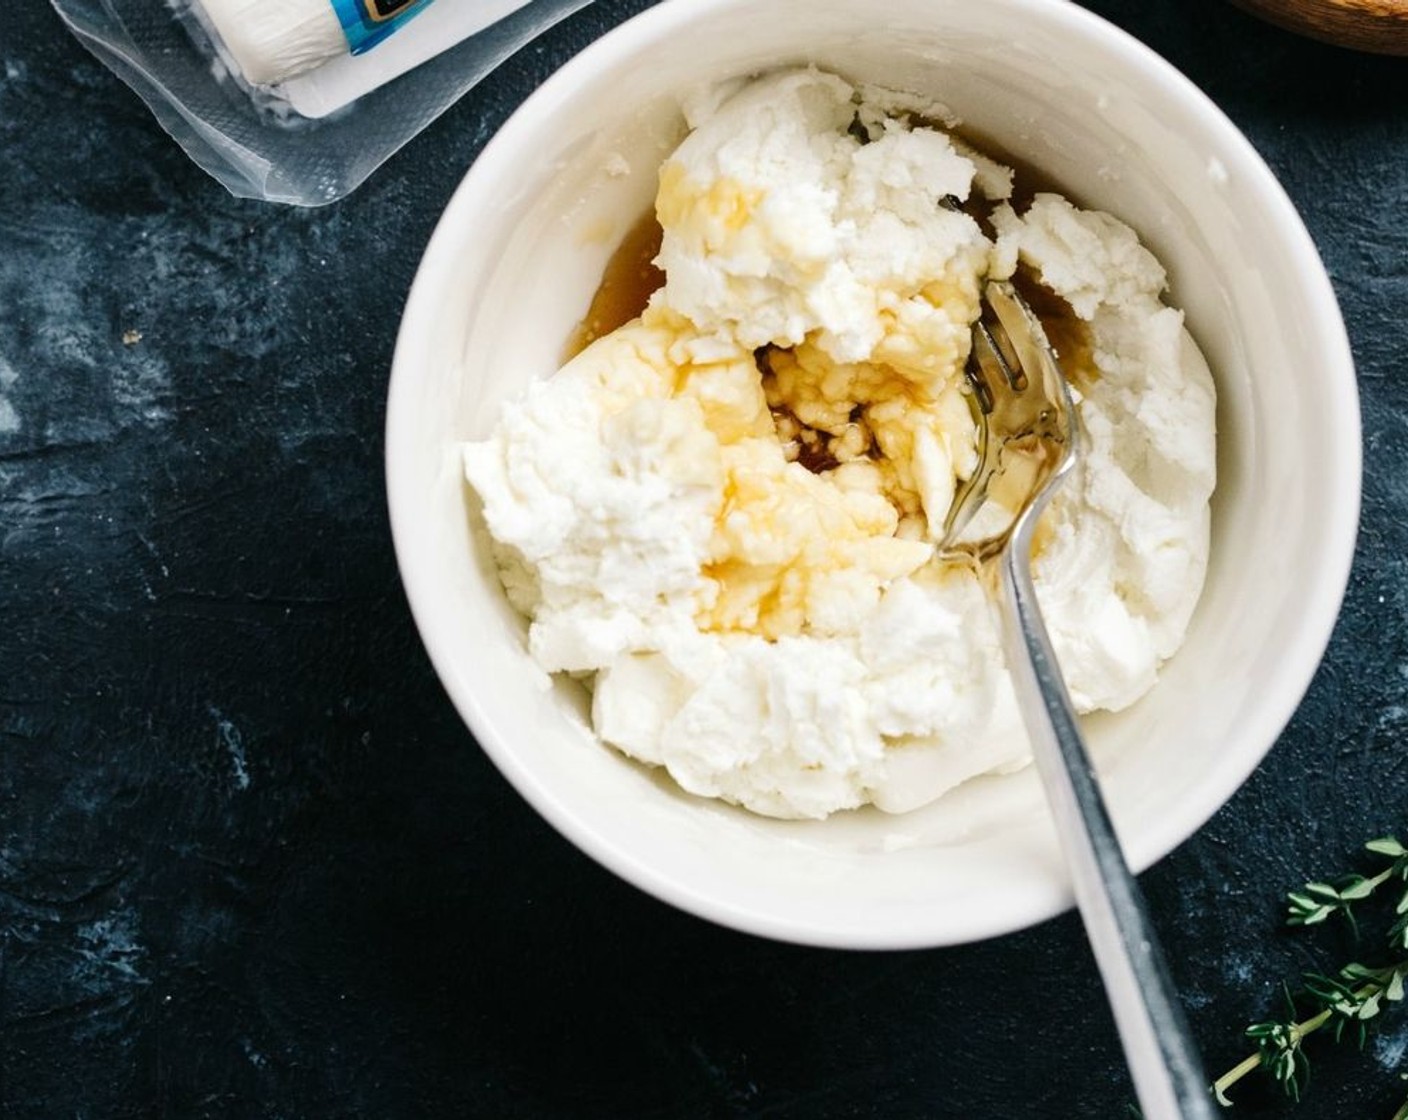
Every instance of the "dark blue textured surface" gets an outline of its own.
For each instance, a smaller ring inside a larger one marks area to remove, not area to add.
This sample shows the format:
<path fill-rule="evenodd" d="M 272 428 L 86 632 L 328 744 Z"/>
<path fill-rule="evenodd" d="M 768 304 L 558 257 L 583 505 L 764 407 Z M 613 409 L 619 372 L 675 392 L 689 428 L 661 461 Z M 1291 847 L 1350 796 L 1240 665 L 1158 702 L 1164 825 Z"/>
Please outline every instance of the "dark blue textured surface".
<path fill-rule="evenodd" d="M 542 824 L 473 746 L 436 682 L 409 620 L 391 556 L 379 457 L 385 386 L 399 308 L 436 216 L 476 151 L 539 80 L 644 0 L 602 0 L 511 61 L 344 204 L 307 213 L 235 201 L 188 163 L 118 82 L 73 43 L 41 0 L 22 0 L 0 28 L 0 885 L 0 1115 L 8 1117 L 864 1117 L 1121 1117 L 1129 1089 L 1095 974 L 1074 916 L 979 946 L 929 953 L 851 955 L 770 944 L 684 917 L 613 879 Z M 1241 1024 L 1273 1008 L 1276 981 L 1308 963 L 1304 939 L 1278 931 L 1283 891 L 1309 874 L 1339 869 L 1364 839 L 1408 824 L 1408 60 L 1356 56 L 1269 28 L 1217 0 L 1101 0 L 1091 4 L 1187 71 L 1249 134 L 1299 205 L 1337 283 L 1359 365 L 1368 463 L 1361 540 L 1347 603 L 1324 668 L 1266 765 L 1203 831 L 1143 878 L 1209 1065 L 1219 1070 L 1242 1057 Z M 1395 1076 L 1408 1046 L 1408 1013 L 1359 1054 L 1323 1051 L 1303 1118 L 1387 1119 L 1408 1089 Z M 1251 1092 L 1236 1116 L 1283 1116 L 1276 1099 Z"/>

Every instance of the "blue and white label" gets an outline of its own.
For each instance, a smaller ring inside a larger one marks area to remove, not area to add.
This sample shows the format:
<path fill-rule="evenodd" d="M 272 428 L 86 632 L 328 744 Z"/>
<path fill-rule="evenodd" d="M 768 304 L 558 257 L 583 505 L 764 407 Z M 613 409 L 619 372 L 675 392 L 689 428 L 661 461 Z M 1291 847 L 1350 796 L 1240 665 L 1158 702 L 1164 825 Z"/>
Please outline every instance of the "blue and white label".
<path fill-rule="evenodd" d="M 387 37 L 403 24 L 428 6 L 431 0 L 331 0 L 353 55 L 361 54 Z"/>

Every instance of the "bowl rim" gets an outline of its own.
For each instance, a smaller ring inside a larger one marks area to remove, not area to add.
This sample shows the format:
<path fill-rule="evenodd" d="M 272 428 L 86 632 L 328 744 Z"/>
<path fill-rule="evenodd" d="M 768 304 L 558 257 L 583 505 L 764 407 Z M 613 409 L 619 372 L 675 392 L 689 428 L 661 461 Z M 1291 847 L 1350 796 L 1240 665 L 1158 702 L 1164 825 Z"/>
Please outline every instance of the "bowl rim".
<path fill-rule="evenodd" d="M 850 949 L 907 949 L 966 943 L 1025 928 L 1063 913 L 1074 902 L 1068 881 L 1057 879 L 1022 905 L 963 915 L 948 911 L 929 926 L 877 930 L 840 919 L 826 925 L 753 909 L 663 874 L 645 857 L 602 838 L 538 779 L 510 745 L 497 737 L 474 692 L 461 686 L 447 650 L 448 623 L 411 547 L 418 532 L 412 512 L 422 494 L 400 451 L 415 439 L 412 402 L 422 339 L 430 336 L 438 280 L 457 252 L 461 215 L 511 147 L 513 134 L 559 111 L 579 82 L 619 64 L 643 43 L 687 27 L 705 12 L 744 4 L 748 0 L 665 0 L 620 23 L 573 56 L 538 86 L 500 126 L 453 192 L 428 242 L 406 301 L 393 355 L 385 425 L 385 465 L 389 520 L 402 584 L 422 642 L 448 696 L 478 745 L 524 799 L 561 835 L 608 870 L 662 901 L 728 928 L 797 944 Z M 1243 177 L 1266 209 L 1287 254 L 1297 262 L 1306 298 L 1323 311 L 1319 324 L 1325 376 L 1339 378 L 1338 409 L 1323 418 L 1329 444 L 1335 446 L 1333 491 L 1343 497 L 1323 518 L 1323 553 L 1313 579 L 1297 590 L 1301 610 L 1295 664 L 1280 681 L 1275 702 L 1261 704 L 1246 737 L 1265 744 L 1261 750 L 1223 755 L 1192 797 L 1153 822 L 1126 851 L 1136 874 L 1158 861 L 1201 828 L 1251 776 L 1294 716 L 1325 654 L 1346 592 L 1356 544 L 1362 489 L 1361 418 L 1353 358 L 1342 313 L 1315 243 L 1286 191 L 1249 140 L 1213 101 L 1171 63 L 1128 32 L 1068 0 L 999 0 L 1004 6 L 1048 20 L 1059 33 L 1084 37 L 1100 50 L 1142 70 L 1161 95 L 1180 102 L 1220 144 L 1229 173 Z"/>

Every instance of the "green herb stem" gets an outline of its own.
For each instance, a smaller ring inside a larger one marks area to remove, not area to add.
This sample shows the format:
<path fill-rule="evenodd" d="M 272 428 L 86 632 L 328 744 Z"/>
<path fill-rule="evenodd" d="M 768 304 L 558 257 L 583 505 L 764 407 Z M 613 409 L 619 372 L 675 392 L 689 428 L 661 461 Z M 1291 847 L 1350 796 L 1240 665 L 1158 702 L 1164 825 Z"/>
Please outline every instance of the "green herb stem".
<path fill-rule="evenodd" d="M 1230 1101 L 1225 1095 L 1225 1091 L 1244 1077 L 1258 1069 L 1261 1064 L 1260 1053 L 1253 1053 L 1216 1080 L 1212 1086 L 1215 1097 L 1221 1103 L 1231 1105 Z"/>
<path fill-rule="evenodd" d="M 1225 1091 L 1244 1077 L 1262 1066 L 1262 1053 L 1259 1051 L 1249 1056 L 1214 1082 L 1213 1087 L 1214 1094 L 1219 1101 L 1225 1104 L 1232 1103 L 1225 1097 Z M 1299 1041 L 1321 1028 L 1333 1015 L 1332 1009 L 1326 1009 L 1308 1019 L 1293 1026 L 1293 1031 Z M 1365 985 L 1366 994 L 1374 985 Z"/>

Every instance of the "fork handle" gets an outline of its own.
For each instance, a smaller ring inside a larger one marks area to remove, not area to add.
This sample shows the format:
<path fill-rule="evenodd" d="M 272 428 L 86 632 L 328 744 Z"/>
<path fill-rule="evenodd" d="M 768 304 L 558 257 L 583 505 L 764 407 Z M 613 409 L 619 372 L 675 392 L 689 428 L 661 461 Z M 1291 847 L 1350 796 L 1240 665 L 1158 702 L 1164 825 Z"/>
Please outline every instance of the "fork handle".
<path fill-rule="evenodd" d="M 1037 603 L 1030 571 L 1031 532 L 1037 510 L 1023 520 L 1001 557 L 1004 641 L 1016 694 L 1073 882 L 1074 893 L 1103 981 L 1145 1120 L 1215 1120 L 1210 1089 L 1140 891 L 1123 856 Z"/>

